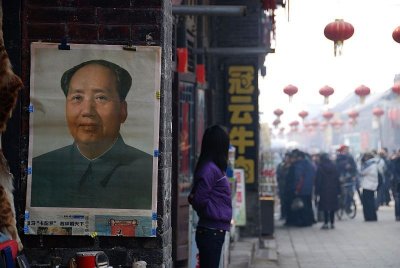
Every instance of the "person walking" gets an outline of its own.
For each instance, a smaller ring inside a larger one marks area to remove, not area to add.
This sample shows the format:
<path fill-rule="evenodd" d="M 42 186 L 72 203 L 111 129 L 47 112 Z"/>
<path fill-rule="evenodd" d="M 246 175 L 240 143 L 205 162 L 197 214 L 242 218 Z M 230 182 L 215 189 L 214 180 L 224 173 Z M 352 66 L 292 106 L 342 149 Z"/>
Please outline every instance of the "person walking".
<path fill-rule="evenodd" d="M 350 151 L 350 147 L 346 145 L 342 145 L 337 149 L 336 164 L 337 168 L 340 174 L 340 181 L 344 186 L 344 190 L 348 196 L 353 197 L 354 191 L 352 185 L 357 182 L 357 166 L 355 161 Z M 350 206 L 351 204 L 350 199 L 346 199 L 346 203 L 344 205 L 346 210 L 350 210 Z"/>
<path fill-rule="evenodd" d="M 287 208 L 285 193 L 287 185 L 287 177 L 291 163 L 290 153 L 288 151 L 281 163 L 279 163 L 276 169 L 276 174 L 278 186 L 278 191 L 280 203 L 280 219 L 282 220 L 286 219 L 286 214 Z"/>
<path fill-rule="evenodd" d="M 334 216 L 335 212 L 338 208 L 338 196 L 341 192 L 339 179 L 340 175 L 335 164 L 332 161 L 327 153 L 322 153 L 319 158 L 319 162 L 317 167 L 315 187 L 315 195 L 318 200 L 318 210 L 323 211 L 324 219 L 324 223 L 320 229 L 328 229 L 329 227 L 328 223 L 330 223 L 330 228 L 334 230 Z"/>
<path fill-rule="evenodd" d="M 391 158 L 391 168 L 393 176 L 392 175 L 392 180 L 391 184 L 393 197 L 395 206 L 395 219 L 396 221 L 400 221 L 400 150 L 394 154 Z"/>
<path fill-rule="evenodd" d="M 362 189 L 362 200 L 364 219 L 366 221 L 377 221 L 377 215 L 375 205 L 375 193 L 378 187 L 378 166 L 375 158 L 372 153 L 367 152 L 363 156 L 361 160 L 360 180 L 360 185 Z"/>
<path fill-rule="evenodd" d="M 228 162 L 229 136 L 221 126 L 215 125 L 206 129 L 202 139 L 201 152 L 195 170 L 193 187 L 189 196 L 188 200 L 197 214 L 199 218 L 196 230 L 195 240 L 199 251 L 199 257 L 200 267 L 215 268 L 219 267 L 221 254 L 226 232 L 230 231 L 232 215 L 232 205 L 230 184 L 225 172 L 227 168 Z"/>
<path fill-rule="evenodd" d="M 299 208 L 295 209 L 292 213 L 294 224 L 296 226 L 304 227 L 307 226 L 312 226 L 315 222 L 313 210 L 312 205 L 312 196 L 314 184 L 315 174 L 315 168 L 311 162 L 311 161 L 303 151 L 297 150 L 293 150 L 292 153 L 296 160 L 294 163 L 294 182 L 292 190 L 294 194 L 295 199 L 294 197 L 293 201 L 299 201 L 303 205 Z"/>

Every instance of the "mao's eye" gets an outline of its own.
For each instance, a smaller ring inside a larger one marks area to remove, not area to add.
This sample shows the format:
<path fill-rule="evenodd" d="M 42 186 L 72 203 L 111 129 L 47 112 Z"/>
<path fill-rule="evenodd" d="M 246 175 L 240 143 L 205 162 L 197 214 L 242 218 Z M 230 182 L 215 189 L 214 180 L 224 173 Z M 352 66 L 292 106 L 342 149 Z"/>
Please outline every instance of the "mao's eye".
<path fill-rule="evenodd" d="M 109 101 L 108 100 L 109 98 L 105 95 L 99 95 L 95 97 L 96 101 L 101 102 Z"/>
<path fill-rule="evenodd" d="M 74 102 L 81 102 L 83 99 L 84 98 L 80 95 L 72 95 L 70 98 L 71 101 Z"/>

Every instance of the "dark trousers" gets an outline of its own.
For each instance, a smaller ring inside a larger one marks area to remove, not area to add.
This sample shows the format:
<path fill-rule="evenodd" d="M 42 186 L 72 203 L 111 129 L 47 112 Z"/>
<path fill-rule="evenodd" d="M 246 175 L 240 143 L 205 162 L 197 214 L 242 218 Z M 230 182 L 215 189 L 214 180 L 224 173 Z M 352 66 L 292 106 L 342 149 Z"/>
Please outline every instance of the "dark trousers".
<path fill-rule="evenodd" d="M 314 218 L 314 214 L 312 206 L 312 196 L 310 195 L 302 195 L 304 196 L 299 196 L 297 197 L 301 198 L 304 204 L 304 207 L 298 210 L 294 211 L 291 212 L 291 216 L 293 217 L 293 225 L 298 226 L 310 226 L 316 222 Z"/>
<path fill-rule="evenodd" d="M 334 210 L 328 211 L 329 210 L 324 210 L 324 223 L 327 224 L 328 224 L 329 221 L 333 226 L 334 222 L 335 212 Z"/>
<path fill-rule="evenodd" d="M 395 214 L 396 220 L 400 220 L 400 193 L 399 193 L 397 188 L 399 187 L 396 187 L 392 189 L 393 197 L 395 204 Z"/>
<path fill-rule="evenodd" d="M 210 229 L 202 227 L 197 227 L 196 232 L 196 238 L 195 236 L 197 246 L 199 251 L 199 260 L 201 268 L 218 268 L 219 266 L 222 248 L 225 239 L 225 235 L 226 231 Z"/>
<path fill-rule="evenodd" d="M 374 191 L 365 189 L 363 189 L 362 198 L 363 209 L 364 219 L 366 221 L 377 221 L 377 216 L 376 212 L 375 203 Z"/>

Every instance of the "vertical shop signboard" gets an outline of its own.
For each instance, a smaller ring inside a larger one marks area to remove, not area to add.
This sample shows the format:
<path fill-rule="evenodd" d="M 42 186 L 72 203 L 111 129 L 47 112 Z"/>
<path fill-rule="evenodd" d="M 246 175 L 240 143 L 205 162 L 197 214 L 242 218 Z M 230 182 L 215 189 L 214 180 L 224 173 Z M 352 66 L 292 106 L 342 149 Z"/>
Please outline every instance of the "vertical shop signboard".
<path fill-rule="evenodd" d="M 230 125 L 229 132 L 231 144 L 236 147 L 236 151 L 235 168 L 241 168 L 245 171 L 246 184 L 255 184 L 256 180 L 257 162 L 258 157 L 257 153 L 258 139 L 258 100 L 257 77 L 257 69 L 252 65 L 228 65 L 226 69 L 227 71 L 227 85 L 229 124 Z"/>

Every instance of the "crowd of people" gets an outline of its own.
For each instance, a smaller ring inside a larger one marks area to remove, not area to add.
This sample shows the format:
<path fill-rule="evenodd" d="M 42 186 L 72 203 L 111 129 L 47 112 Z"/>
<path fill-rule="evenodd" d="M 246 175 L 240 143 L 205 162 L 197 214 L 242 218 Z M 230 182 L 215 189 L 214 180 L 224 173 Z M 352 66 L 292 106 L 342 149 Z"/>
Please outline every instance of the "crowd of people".
<path fill-rule="evenodd" d="M 320 214 L 323 219 L 322 229 L 335 229 L 335 213 L 339 208 L 340 196 L 349 195 L 351 199 L 345 199 L 344 209 L 351 210 L 351 203 L 356 192 L 362 202 L 364 221 L 377 221 L 377 211 L 380 206 L 388 206 L 393 199 L 395 207 L 395 220 L 400 222 L 400 150 L 389 155 L 387 148 L 365 152 L 355 159 L 346 145 L 341 145 L 334 154 L 320 153 L 311 154 L 297 149 L 286 152 L 282 161 L 278 164 L 276 172 L 280 202 L 280 218 L 285 221 L 285 226 L 310 226 L 316 223 L 316 219 Z"/>

